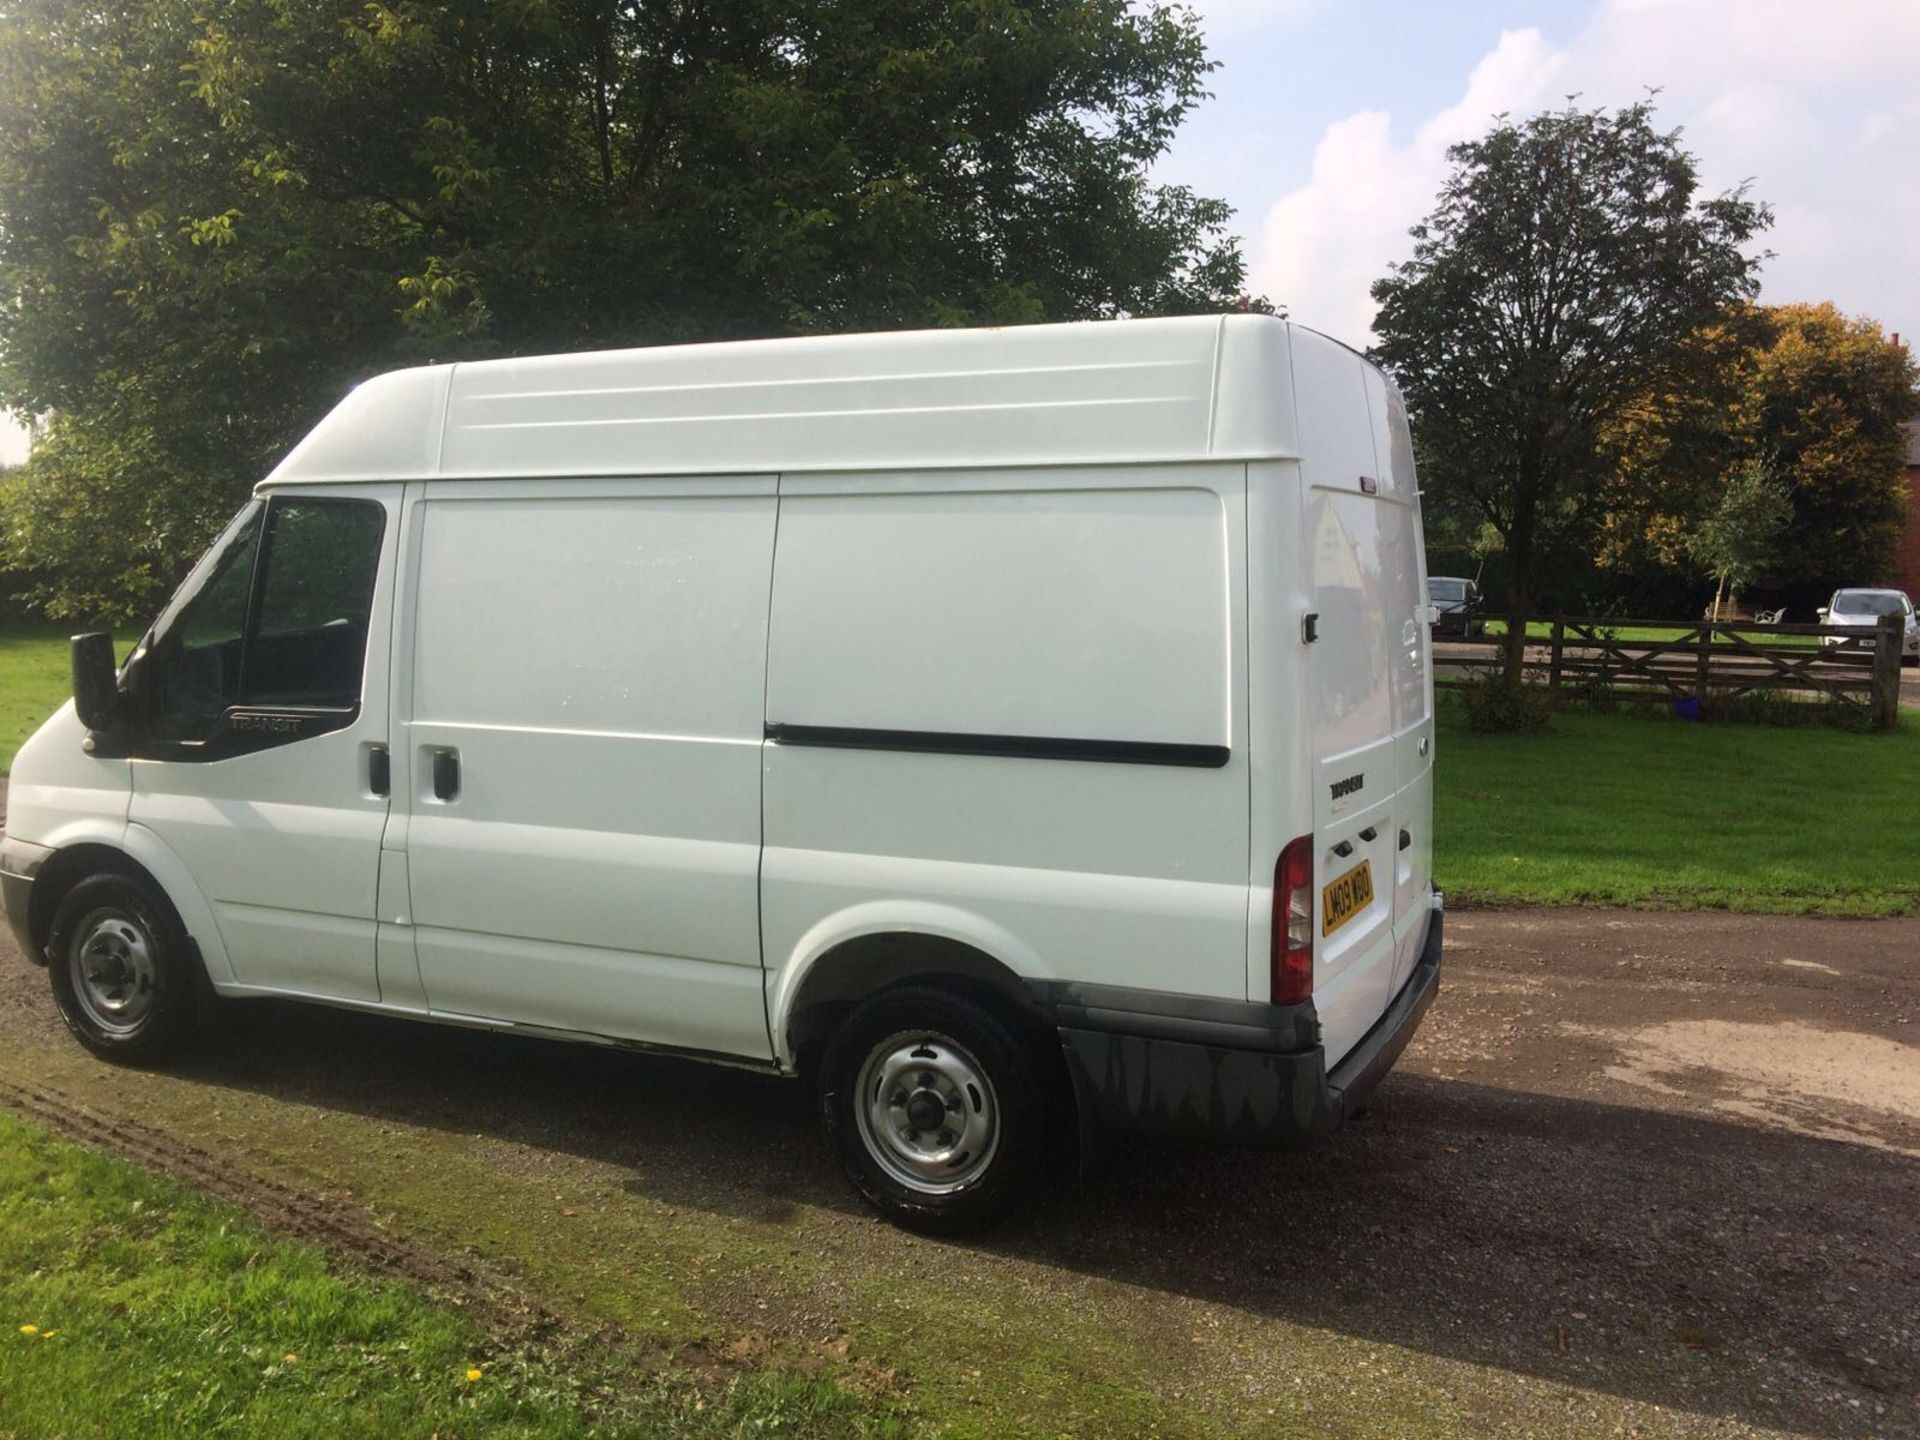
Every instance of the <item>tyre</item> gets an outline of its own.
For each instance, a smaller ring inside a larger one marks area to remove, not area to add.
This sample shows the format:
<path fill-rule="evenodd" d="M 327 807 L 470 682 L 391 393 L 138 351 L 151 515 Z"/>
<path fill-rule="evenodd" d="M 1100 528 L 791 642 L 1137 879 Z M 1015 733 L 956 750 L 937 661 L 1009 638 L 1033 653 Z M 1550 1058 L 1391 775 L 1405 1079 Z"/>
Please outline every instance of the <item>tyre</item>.
<path fill-rule="evenodd" d="M 52 920 L 47 947 L 51 987 L 64 1021 L 81 1044 L 102 1058 L 134 1065 L 157 1064 L 177 1054 L 189 1044 L 196 1032 L 196 976 L 184 928 L 166 898 L 148 881 L 128 874 L 102 873 L 78 882 L 62 899 Z"/>
<path fill-rule="evenodd" d="M 854 1187 L 889 1220 L 928 1233 L 959 1234 L 994 1223 L 1031 1194 L 1040 1176 L 1050 1113 L 1047 1086 L 1033 1046 L 993 1010 L 965 996 L 925 985 L 882 992 L 860 1005 L 832 1036 L 821 1069 L 823 1117 L 829 1140 Z"/>

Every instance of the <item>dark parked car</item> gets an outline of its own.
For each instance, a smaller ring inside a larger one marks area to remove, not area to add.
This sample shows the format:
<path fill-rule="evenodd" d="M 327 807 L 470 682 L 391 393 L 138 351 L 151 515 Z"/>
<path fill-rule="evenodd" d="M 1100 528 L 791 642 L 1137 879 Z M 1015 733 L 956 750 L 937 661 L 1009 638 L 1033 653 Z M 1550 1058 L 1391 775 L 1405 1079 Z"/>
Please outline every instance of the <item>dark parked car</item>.
<path fill-rule="evenodd" d="M 1429 599 L 1438 612 L 1433 628 L 1435 637 L 1457 636 L 1465 638 L 1485 634 L 1485 623 L 1480 612 L 1480 594 L 1474 581 L 1453 577 L 1430 577 L 1428 583 Z"/>

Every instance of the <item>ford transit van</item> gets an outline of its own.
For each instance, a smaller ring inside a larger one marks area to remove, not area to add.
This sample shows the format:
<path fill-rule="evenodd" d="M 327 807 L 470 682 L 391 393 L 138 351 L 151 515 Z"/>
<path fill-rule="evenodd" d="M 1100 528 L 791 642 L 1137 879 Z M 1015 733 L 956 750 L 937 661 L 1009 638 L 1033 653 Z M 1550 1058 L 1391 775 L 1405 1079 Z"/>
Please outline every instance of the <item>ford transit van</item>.
<path fill-rule="evenodd" d="M 716 344 L 435 366 L 383 375 L 356 388 L 261 484 L 119 668 L 103 636 L 75 640 L 75 697 L 18 754 L 0 860 L 8 919 L 81 1044 L 105 1057 L 158 1063 L 245 997 L 286 997 L 447 1023 L 683 1053 L 816 1084 L 831 1144 L 859 1192 L 899 1222 L 955 1230 L 997 1217 L 1102 1127 L 1139 1126 L 1291 1147 L 1321 1137 L 1393 1063 L 1437 990 L 1443 913 L 1431 881 L 1433 714 L 1421 517 L 1407 423 L 1395 386 L 1352 350 L 1278 318 L 1233 316 Z"/>

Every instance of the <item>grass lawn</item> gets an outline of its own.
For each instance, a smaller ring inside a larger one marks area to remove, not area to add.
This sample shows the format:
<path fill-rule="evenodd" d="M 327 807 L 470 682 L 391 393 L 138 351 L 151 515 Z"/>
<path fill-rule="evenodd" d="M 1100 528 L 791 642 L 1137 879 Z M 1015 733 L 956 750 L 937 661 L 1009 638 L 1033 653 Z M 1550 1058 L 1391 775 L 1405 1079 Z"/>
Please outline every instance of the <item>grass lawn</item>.
<path fill-rule="evenodd" d="M 71 693 L 69 661 L 69 630 L 44 624 L 10 622 L 0 625 L 0 775 L 10 770 L 14 753 L 39 726 Z M 139 636 L 122 632 L 115 638 L 118 652 L 123 660 Z"/>
<path fill-rule="evenodd" d="M 272 1237 L 236 1209 L 72 1145 L 0 1113 L 0 1435 L 190 1437 L 489 1436 L 533 1440 L 579 1437 L 860 1436 L 899 1433 L 884 1407 L 816 1379 L 757 1372 L 726 1383 L 659 1374 L 629 1382 L 612 1373 L 586 1378 L 524 1353 L 500 1353 L 466 1317 L 397 1283 L 342 1272 L 312 1247 Z"/>
<path fill-rule="evenodd" d="M 1613 638 L 1625 642 L 1655 642 L 1676 639 L 1690 632 L 1691 626 L 1614 626 L 1604 625 L 1594 627 L 1600 631 L 1612 630 Z M 1816 644 L 1819 637 L 1810 635 L 1782 634 L 1765 627 L 1739 629 L 1736 633 L 1753 642 L 1790 646 L 1810 646 Z M 1528 621 L 1528 639 L 1550 642 L 1552 636 L 1551 621 Z M 1508 632 L 1505 620 L 1489 620 L 1486 624 L 1487 636 L 1503 636 Z M 1788 623 L 1812 623 L 1814 617 L 1809 616 L 1803 621 L 1792 621 Z M 1568 640 L 1579 639 L 1569 631 Z"/>
<path fill-rule="evenodd" d="M 1859 734 L 1821 727 L 1709 726 L 1623 715 L 1562 712 L 1543 733 L 1523 736 L 1481 736 L 1468 731 L 1459 705 L 1442 700 L 1436 788 L 1437 881 L 1452 899 L 1494 903 L 1593 904 L 1856 915 L 1906 914 L 1920 902 L 1920 717 L 1905 713 L 1894 732 Z"/>

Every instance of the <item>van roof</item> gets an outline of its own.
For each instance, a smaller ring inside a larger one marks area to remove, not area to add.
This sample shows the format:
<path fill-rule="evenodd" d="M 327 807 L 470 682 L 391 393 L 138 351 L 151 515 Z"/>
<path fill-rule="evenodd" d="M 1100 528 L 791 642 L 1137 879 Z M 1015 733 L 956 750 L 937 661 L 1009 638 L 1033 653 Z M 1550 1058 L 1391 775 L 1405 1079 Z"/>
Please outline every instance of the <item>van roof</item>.
<path fill-rule="evenodd" d="M 1230 315 L 713 343 L 452 364 L 390 372 L 359 385 L 291 451 L 261 485 L 403 479 L 784 472 L 1298 457 L 1292 379 L 1295 366 L 1354 365 L 1354 353 L 1307 329 L 1269 316 Z"/>

